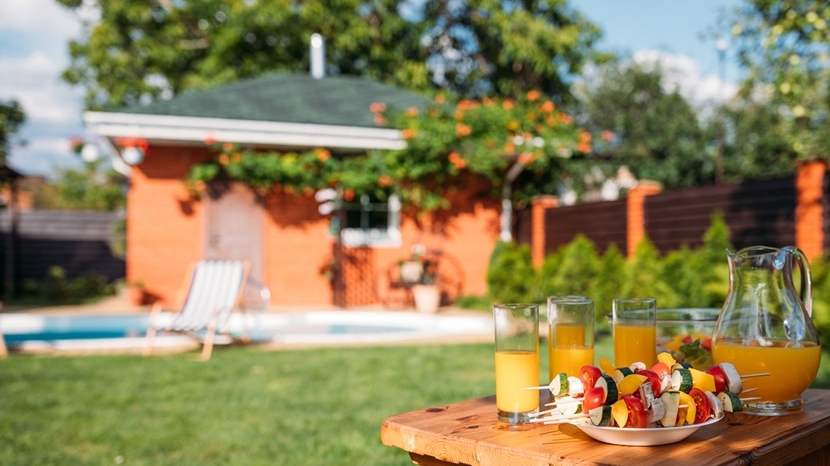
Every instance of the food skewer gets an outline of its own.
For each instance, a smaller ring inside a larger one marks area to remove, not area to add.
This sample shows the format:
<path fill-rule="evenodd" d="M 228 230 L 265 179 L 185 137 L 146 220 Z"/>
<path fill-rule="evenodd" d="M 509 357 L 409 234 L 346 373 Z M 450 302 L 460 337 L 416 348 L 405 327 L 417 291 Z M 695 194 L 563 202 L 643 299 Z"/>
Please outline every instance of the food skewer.
<path fill-rule="evenodd" d="M 742 379 L 758 377 L 768 376 L 771 374 L 768 372 L 764 372 L 762 373 L 748 374 L 740 375 L 741 380 Z"/>

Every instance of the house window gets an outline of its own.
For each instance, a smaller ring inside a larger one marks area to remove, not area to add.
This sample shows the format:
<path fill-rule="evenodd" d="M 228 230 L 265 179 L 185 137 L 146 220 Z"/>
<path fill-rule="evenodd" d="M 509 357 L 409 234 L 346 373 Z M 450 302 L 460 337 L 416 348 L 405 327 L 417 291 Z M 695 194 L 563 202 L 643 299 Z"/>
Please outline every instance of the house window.
<path fill-rule="evenodd" d="M 354 202 L 345 203 L 343 208 L 345 224 L 341 231 L 343 245 L 351 247 L 386 247 L 395 248 L 401 246 L 400 225 L 400 213 L 401 207 L 399 198 L 393 194 L 384 202 L 368 194 L 363 194 Z"/>

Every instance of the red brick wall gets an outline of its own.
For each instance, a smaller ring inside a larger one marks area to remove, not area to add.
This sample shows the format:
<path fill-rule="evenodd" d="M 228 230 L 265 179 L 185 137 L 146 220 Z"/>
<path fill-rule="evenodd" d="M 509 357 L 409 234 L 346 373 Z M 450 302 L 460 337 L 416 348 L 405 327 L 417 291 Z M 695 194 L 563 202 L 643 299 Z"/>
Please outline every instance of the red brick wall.
<path fill-rule="evenodd" d="M 814 161 L 800 166 L 796 174 L 797 203 L 795 213 L 796 224 L 795 229 L 796 244 L 804 253 L 807 258 L 811 260 L 819 257 L 823 253 L 824 237 L 823 226 L 824 222 L 823 201 L 824 178 L 828 168 L 826 163 L 822 161 Z"/>
<path fill-rule="evenodd" d="M 627 201 L 627 217 L 628 221 L 627 234 L 627 257 L 634 257 L 636 249 L 645 236 L 645 216 L 644 201 L 647 196 L 658 194 L 662 189 L 660 184 L 652 181 L 642 181 L 628 192 Z"/>
<path fill-rule="evenodd" d="M 328 219 L 317 212 L 317 204 L 310 193 L 304 197 L 283 192 L 276 192 L 268 198 L 267 207 L 268 213 L 265 224 L 264 269 L 264 279 L 272 294 L 272 303 L 278 305 L 309 305 L 332 304 L 332 295 L 329 282 L 320 272 L 320 268 L 332 255 L 332 242 L 327 234 Z"/>
<path fill-rule="evenodd" d="M 202 246 L 201 204 L 193 200 L 185 188 L 182 181 L 190 165 L 208 156 L 206 151 L 193 148 L 152 147 L 141 164 L 132 169 L 129 192 L 127 198 L 127 233 L 126 276 L 129 281 L 142 281 L 153 299 L 159 299 L 167 305 L 172 305 L 190 264 L 199 259 Z"/>
<path fill-rule="evenodd" d="M 203 211 L 201 202 L 190 195 L 182 182 L 190 166 L 209 157 L 208 149 L 152 146 L 141 164 L 133 168 L 128 196 L 127 231 L 127 279 L 144 282 L 150 296 L 168 306 L 178 306 L 178 295 L 190 265 L 201 258 Z M 426 229 L 419 229 L 411 217 L 402 216 L 402 245 L 397 248 L 376 248 L 349 252 L 354 260 L 350 269 L 345 270 L 347 306 L 378 304 L 389 290 L 384 288 L 384 276 L 389 267 L 408 256 L 412 245 L 418 243 L 442 251 L 443 266 L 453 278 L 456 294 L 486 295 L 486 273 L 489 259 L 498 237 L 499 221 L 499 205 L 496 201 L 477 198 L 476 190 L 453 196 L 453 211 L 436 213 L 434 221 L 428 221 Z M 319 272 L 332 256 L 332 240 L 328 234 L 329 219 L 319 214 L 312 193 L 288 193 L 276 190 L 267 197 L 264 227 L 263 262 L 263 280 L 272 292 L 271 304 L 277 306 L 324 306 L 333 304 L 333 294 L 330 281 Z"/>

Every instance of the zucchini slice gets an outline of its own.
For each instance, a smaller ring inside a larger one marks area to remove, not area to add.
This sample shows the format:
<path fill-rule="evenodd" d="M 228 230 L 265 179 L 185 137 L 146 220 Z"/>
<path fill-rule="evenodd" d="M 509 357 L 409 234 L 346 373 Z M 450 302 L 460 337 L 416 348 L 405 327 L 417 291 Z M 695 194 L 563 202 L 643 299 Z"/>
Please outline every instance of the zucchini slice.
<path fill-rule="evenodd" d="M 733 392 L 725 391 L 726 392 L 721 392 L 716 396 L 722 403 L 724 411 L 729 412 L 739 412 L 743 410 L 743 402 L 739 398 L 737 394 Z"/>
<path fill-rule="evenodd" d="M 682 392 L 687 393 L 693 388 L 693 377 L 688 369 L 676 369 L 672 371 L 671 382 L 671 386 L 672 390 L 677 390 Z"/>
<path fill-rule="evenodd" d="M 610 426 L 612 423 L 612 406 L 600 406 L 590 410 L 588 414 L 592 424 L 595 426 Z"/>
<path fill-rule="evenodd" d="M 680 396 L 679 391 L 671 390 L 663 393 L 660 397 L 664 406 L 664 414 L 660 421 L 661 424 L 665 427 L 675 427 L 678 417 L 678 412 L 680 400 Z"/>
<path fill-rule="evenodd" d="M 619 396 L 617 384 L 613 378 L 607 374 L 603 374 L 596 382 L 596 386 L 602 387 L 605 391 L 606 397 L 603 404 L 610 405 L 617 401 Z"/>
<path fill-rule="evenodd" d="M 567 394 L 568 390 L 568 377 L 566 373 L 560 373 L 552 379 L 549 385 L 549 389 L 552 395 L 555 397 L 561 396 Z"/>

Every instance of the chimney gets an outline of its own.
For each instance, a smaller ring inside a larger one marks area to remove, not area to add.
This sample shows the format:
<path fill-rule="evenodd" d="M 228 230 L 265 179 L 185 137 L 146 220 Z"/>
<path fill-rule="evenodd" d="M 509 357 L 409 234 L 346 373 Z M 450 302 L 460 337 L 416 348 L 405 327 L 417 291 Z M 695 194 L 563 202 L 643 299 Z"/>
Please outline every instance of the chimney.
<path fill-rule="evenodd" d="M 311 74 L 314 79 L 320 79 L 324 77 L 325 73 L 325 46 L 323 38 L 318 32 L 311 35 L 310 48 L 310 68 Z"/>

